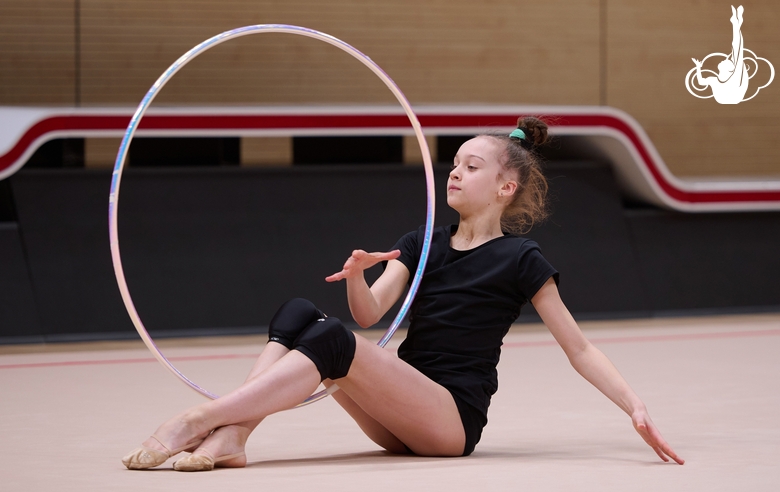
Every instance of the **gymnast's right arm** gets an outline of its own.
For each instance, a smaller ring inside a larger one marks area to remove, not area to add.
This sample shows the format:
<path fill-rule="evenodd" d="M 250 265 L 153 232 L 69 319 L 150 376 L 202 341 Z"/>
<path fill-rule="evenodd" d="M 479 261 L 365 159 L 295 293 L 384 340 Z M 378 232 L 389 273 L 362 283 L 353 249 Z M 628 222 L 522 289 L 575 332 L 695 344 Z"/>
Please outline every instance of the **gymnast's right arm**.
<path fill-rule="evenodd" d="M 367 328 L 378 322 L 400 297 L 403 293 L 410 275 L 409 271 L 404 264 L 396 260 L 400 255 L 400 251 L 396 250 L 385 253 L 368 253 L 362 250 L 355 250 L 347 261 L 341 271 L 326 278 L 329 283 L 347 279 L 347 293 L 349 306 L 354 319 L 363 328 Z M 383 261 L 388 261 L 385 271 L 369 289 L 363 271 Z"/>

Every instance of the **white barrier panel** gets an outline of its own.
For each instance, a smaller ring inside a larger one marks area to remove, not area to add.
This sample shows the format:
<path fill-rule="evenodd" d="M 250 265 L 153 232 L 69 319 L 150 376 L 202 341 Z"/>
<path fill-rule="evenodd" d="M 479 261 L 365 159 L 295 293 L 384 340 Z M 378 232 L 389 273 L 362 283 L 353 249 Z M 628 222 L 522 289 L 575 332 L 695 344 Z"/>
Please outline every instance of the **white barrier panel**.
<path fill-rule="evenodd" d="M 552 117 L 551 135 L 576 135 L 588 142 L 588 146 L 609 160 L 624 191 L 631 196 L 662 207 L 687 212 L 780 210 L 780 179 L 681 179 L 672 174 L 640 125 L 628 114 L 614 108 L 599 106 L 419 106 L 414 108 L 426 135 L 468 135 L 491 129 L 513 130 L 520 115 L 539 115 Z M 402 108 L 386 106 L 350 106 L 324 107 L 275 106 L 271 107 L 174 107 L 150 109 L 137 132 L 138 136 L 245 136 L 414 135 Z M 18 171 L 40 145 L 54 138 L 122 137 L 135 108 L 44 108 L 0 107 L 0 180 Z"/>

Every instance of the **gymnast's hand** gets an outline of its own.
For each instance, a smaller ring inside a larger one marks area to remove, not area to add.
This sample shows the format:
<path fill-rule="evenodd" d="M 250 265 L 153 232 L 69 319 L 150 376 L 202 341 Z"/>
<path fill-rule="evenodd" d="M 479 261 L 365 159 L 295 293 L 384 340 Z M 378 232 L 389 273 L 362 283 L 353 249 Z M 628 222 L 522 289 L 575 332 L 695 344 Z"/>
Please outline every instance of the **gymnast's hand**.
<path fill-rule="evenodd" d="M 634 427 L 647 444 L 652 447 L 657 454 L 663 461 L 668 462 L 670 458 L 681 465 L 686 461 L 678 456 L 661 435 L 659 430 L 655 426 L 646 410 L 642 409 L 634 412 L 631 417 Z"/>
<path fill-rule="evenodd" d="M 368 253 L 362 250 L 355 250 L 345 263 L 341 271 L 325 278 L 329 282 L 334 282 L 355 277 L 362 274 L 363 271 L 375 265 L 380 262 L 395 259 L 400 256 L 400 250 L 394 250 L 386 253 L 380 252 Z"/>

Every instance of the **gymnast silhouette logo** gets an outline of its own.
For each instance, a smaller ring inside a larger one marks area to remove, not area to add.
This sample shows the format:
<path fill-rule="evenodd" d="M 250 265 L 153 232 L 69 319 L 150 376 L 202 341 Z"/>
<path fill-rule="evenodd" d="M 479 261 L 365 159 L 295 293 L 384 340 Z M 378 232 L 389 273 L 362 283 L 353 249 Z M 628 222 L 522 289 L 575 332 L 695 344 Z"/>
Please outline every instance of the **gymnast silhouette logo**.
<path fill-rule="evenodd" d="M 744 42 L 741 30 L 744 9 L 741 5 L 736 9 L 731 5 L 732 13 L 731 21 L 733 34 L 732 41 L 732 52 L 728 55 L 721 53 L 714 53 L 707 55 L 702 61 L 692 58 L 695 65 L 687 74 L 685 80 L 687 90 L 696 97 L 704 99 L 714 97 L 719 104 L 737 104 L 751 99 L 757 95 L 760 90 L 768 86 L 774 78 L 774 67 L 767 59 L 758 56 L 752 51 L 744 47 Z M 751 96 L 745 97 L 748 90 L 749 81 L 758 73 L 759 60 L 764 62 L 768 65 L 770 73 L 769 80 L 763 85 L 757 88 Z M 713 70 L 702 69 L 702 65 L 711 57 L 724 58 L 717 65 L 718 71 L 717 75 Z M 713 92 L 709 95 L 700 95 L 695 92 L 706 92 L 709 86 Z M 708 73 L 715 76 L 703 77 L 702 73 Z"/>

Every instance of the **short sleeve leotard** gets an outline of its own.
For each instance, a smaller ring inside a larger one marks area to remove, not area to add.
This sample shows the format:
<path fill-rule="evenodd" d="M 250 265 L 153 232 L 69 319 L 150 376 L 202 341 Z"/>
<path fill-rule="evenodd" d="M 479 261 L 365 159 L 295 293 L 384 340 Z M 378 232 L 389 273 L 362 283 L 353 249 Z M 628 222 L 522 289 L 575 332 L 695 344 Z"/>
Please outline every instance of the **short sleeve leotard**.
<path fill-rule="evenodd" d="M 503 338 L 520 313 L 520 309 L 551 276 L 558 283 L 558 273 L 545 259 L 534 241 L 508 234 L 489 241 L 475 248 L 463 251 L 450 247 L 450 239 L 457 229 L 456 225 L 435 228 L 425 271 L 410 312 L 410 325 L 407 336 L 398 349 L 399 357 L 451 392 L 458 408 L 466 435 L 465 456 L 473 451 L 487 422 L 487 411 L 491 397 L 498 388 L 497 366 Z M 413 274 L 420 258 L 424 236 L 424 226 L 402 237 L 393 248 L 401 251 L 399 259 Z"/>

